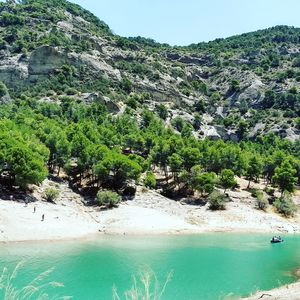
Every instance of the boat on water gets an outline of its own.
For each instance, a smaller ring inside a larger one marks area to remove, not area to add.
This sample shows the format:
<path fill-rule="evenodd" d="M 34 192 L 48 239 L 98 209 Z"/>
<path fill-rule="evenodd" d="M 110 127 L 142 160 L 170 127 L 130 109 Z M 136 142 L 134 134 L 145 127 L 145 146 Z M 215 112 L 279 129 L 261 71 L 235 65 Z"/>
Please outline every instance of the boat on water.
<path fill-rule="evenodd" d="M 284 241 L 280 236 L 273 236 L 271 240 L 269 241 L 272 243 L 280 243 Z"/>

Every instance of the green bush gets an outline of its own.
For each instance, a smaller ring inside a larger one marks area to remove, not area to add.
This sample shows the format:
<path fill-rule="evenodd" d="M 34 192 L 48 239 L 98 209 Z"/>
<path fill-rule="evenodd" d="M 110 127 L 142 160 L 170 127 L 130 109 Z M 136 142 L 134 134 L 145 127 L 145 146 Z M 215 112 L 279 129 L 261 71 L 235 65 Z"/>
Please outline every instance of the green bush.
<path fill-rule="evenodd" d="M 66 92 L 67 95 L 76 95 L 78 93 L 76 89 L 74 88 L 67 88 L 65 92 Z"/>
<path fill-rule="evenodd" d="M 266 199 L 261 191 L 258 191 L 256 198 L 256 204 L 258 209 L 265 211 L 267 209 L 268 205 L 268 200 Z"/>
<path fill-rule="evenodd" d="M 300 67 L 300 57 L 297 57 L 293 60 L 292 65 L 294 67 Z"/>
<path fill-rule="evenodd" d="M 0 81 L 0 97 L 2 97 L 8 94 L 8 91 L 6 85 L 4 83 Z"/>
<path fill-rule="evenodd" d="M 215 191 L 211 193 L 208 198 L 209 208 L 209 209 L 214 210 L 225 210 L 226 208 L 226 201 L 227 203 L 229 199 L 228 198 L 225 194 L 223 194 L 218 191 Z"/>
<path fill-rule="evenodd" d="M 263 194 L 259 189 L 253 188 L 249 191 L 251 191 L 251 195 L 252 197 L 257 198 L 263 197 Z"/>
<path fill-rule="evenodd" d="M 154 176 L 153 172 L 147 172 L 146 176 L 144 180 L 144 183 L 146 187 L 151 188 L 155 188 L 157 183 L 156 181 L 155 174 Z"/>
<path fill-rule="evenodd" d="M 265 191 L 268 195 L 273 197 L 275 192 L 275 189 L 270 187 L 267 187 L 266 186 Z"/>
<path fill-rule="evenodd" d="M 48 202 L 52 202 L 53 203 L 59 196 L 59 191 L 53 188 L 47 188 L 44 192 L 43 198 Z"/>
<path fill-rule="evenodd" d="M 274 202 L 274 205 L 279 213 L 284 215 L 286 217 L 293 217 L 297 210 L 297 208 L 291 197 L 289 193 L 286 192 L 279 198 Z"/>
<path fill-rule="evenodd" d="M 119 203 L 121 200 L 121 196 L 118 194 L 114 192 L 110 191 L 99 191 L 96 196 L 97 202 L 100 205 L 98 206 L 103 206 L 106 208 L 110 208 L 117 207 Z"/>

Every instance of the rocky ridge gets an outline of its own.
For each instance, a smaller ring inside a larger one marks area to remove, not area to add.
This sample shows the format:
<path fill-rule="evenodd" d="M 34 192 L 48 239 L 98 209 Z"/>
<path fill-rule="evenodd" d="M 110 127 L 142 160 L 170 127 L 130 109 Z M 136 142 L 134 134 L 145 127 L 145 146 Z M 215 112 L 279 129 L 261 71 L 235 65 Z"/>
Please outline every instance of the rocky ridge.
<path fill-rule="evenodd" d="M 281 26 L 241 36 L 187 47 L 172 47 L 141 38 L 127 39 L 113 35 L 96 17 L 72 4 L 62 0 L 60 6 L 53 1 L 41 1 L 36 2 L 27 0 L 19 4 L 2 3 L 0 7 L 1 38 L 0 57 L 0 80 L 6 84 L 12 97 L 19 97 L 24 93 L 43 99 L 41 90 L 32 92 L 36 85 L 47 85 L 54 80 L 58 82 L 65 81 L 65 87 L 70 86 L 66 73 L 70 73 L 75 82 L 75 97 L 87 102 L 99 95 L 104 105 L 112 112 L 119 112 L 121 107 L 128 104 L 128 97 L 142 95 L 142 100 L 138 103 L 134 113 L 139 114 L 145 106 L 155 111 L 160 104 L 167 108 L 170 121 L 178 115 L 192 127 L 197 114 L 201 116 L 199 126 L 192 128 L 196 136 L 237 141 L 246 136 L 252 138 L 270 132 L 295 140 L 299 138 L 300 132 L 295 122 L 300 113 L 300 102 L 298 98 L 291 108 L 265 107 L 266 92 L 270 90 L 279 95 L 300 87 L 297 77 L 298 68 L 294 61 L 300 54 L 300 45 L 298 40 L 286 39 L 282 41 L 275 39 L 279 33 L 288 38 L 298 34 L 299 29 Z M 262 37 L 271 41 L 267 43 L 257 42 L 257 46 L 245 46 L 253 40 L 253 34 L 258 42 Z M 279 81 L 278 76 L 289 71 L 296 74 Z M 53 101 L 58 101 L 57 97 L 65 92 L 60 90 L 51 95 Z M 246 130 L 241 135 L 240 120 L 247 122 Z M 105 80 L 105 87 L 102 91 L 94 84 L 95 80 L 101 82 L 101 89 Z M 16 31 L 17 38 L 9 36 L 11 31 Z M 47 19 L 46 13 L 50 11 L 53 15 Z M 12 16 L 20 21 L 12 22 Z M 10 21 L 4 18 L 10 14 Z"/>

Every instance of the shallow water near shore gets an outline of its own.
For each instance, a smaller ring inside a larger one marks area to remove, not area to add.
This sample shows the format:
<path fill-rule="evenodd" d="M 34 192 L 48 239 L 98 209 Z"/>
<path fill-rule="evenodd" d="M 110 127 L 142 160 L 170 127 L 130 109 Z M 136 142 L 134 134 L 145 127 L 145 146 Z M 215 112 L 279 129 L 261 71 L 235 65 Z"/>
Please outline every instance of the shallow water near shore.
<path fill-rule="evenodd" d="M 162 299 L 222 299 L 227 296 L 246 296 L 257 290 L 267 290 L 296 280 L 292 273 L 300 266 L 300 235 L 284 236 L 285 242 L 281 244 L 270 244 L 270 235 L 246 234 L 226 234 L 217 233 L 187 236 L 103 236 L 96 239 L 85 241 L 78 241 L 5 244 L 0 245 L 0 269 L 7 267 L 11 272 L 19 261 L 26 261 L 13 283 L 18 287 L 27 284 L 40 273 L 53 267 L 55 268 L 47 280 L 64 283 L 64 288 L 45 288 L 50 296 L 73 296 L 73 299 L 112 299 L 112 286 L 116 286 L 121 297 L 124 291 L 130 289 L 132 282 L 132 275 L 137 275 L 145 270 L 153 269 L 159 281 L 163 284 L 168 273 L 173 272 L 173 276 L 166 289 Z"/>

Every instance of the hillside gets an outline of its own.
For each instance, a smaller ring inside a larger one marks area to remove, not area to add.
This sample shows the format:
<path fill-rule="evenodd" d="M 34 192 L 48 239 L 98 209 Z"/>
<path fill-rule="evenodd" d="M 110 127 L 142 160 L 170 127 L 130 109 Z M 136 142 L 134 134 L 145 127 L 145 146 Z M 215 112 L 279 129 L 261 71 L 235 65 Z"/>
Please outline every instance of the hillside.
<path fill-rule="evenodd" d="M 172 47 L 139 37 L 125 38 L 114 35 L 108 26 L 80 7 L 63 0 L 37 1 L 25 0 L 21 1 L 9 1 L 0 4 L 0 97 L 1 101 L 0 120 L 0 179 L 2 198 L 10 194 L 27 198 L 21 193 L 32 192 L 32 185 L 41 184 L 48 175 L 67 181 L 71 189 L 82 194 L 88 201 L 84 204 L 114 207 L 123 199 L 133 198 L 139 185 L 156 191 L 173 200 L 187 199 L 198 205 L 208 205 L 211 210 L 222 210 L 232 200 L 226 191 L 239 188 L 238 178 L 246 179 L 248 183 L 245 190 L 255 198 L 259 209 L 265 211 L 270 207 L 287 217 L 292 217 L 298 209 L 291 195 L 300 184 L 300 145 L 299 134 L 300 98 L 298 83 L 300 76 L 298 29 L 282 26 L 221 40 L 182 47 Z M 58 195 L 54 188 L 44 197 L 50 202 Z M 254 188 L 254 183 L 264 183 L 258 188 Z"/>
<path fill-rule="evenodd" d="M 178 116 L 191 127 L 196 136 L 237 141 L 246 137 L 253 138 L 266 133 L 272 132 L 295 141 L 299 136 L 300 97 L 298 92 L 300 81 L 300 29 L 285 26 L 281 26 L 207 43 L 194 44 L 187 47 L 172 47 L 142 38 L 125 38 L 114 35 L 106 24 L 78 6 L 64 1 L 25 0 L 16 5 L 13 0 L 0 4 L 0 47 L 1 51 L 0 78 L 7 86 L 11 97 L 15 99 L 25 95 L 34 98 L 39 101 L 58 102 L 63 95 L 68 95 L 86 103 L 99 101 L 107 106 L 111 112 L 118 112 L 125 105 L 131 108 L 136 115 L 140 115 L 143 106 L 156 111 L 177 129 L 176 122 Z"/>

